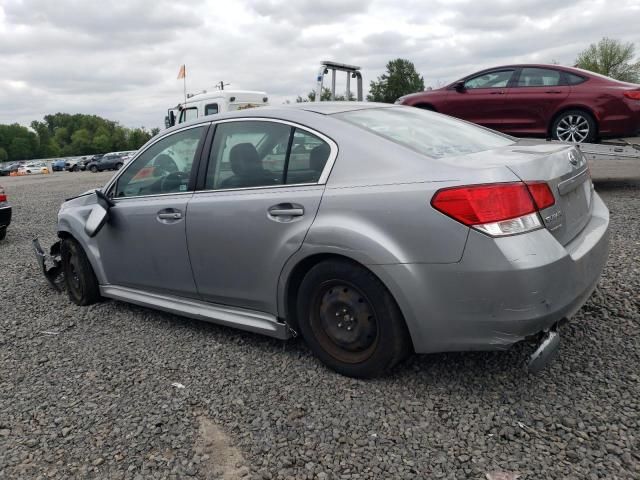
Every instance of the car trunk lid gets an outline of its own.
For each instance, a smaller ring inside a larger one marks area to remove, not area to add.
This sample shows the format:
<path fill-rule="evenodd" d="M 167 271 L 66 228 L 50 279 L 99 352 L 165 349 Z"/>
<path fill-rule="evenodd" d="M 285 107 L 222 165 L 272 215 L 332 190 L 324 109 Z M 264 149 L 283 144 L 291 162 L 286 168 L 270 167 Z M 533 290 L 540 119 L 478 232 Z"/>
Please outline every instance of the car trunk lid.
<path fill-rule="evenodd" d="M 593 188 L 586 159 L 577 147 L 564 144 L 551 143 L 537 144 L 525 141 L 521 141 L 510 148 L 507 155 L 510 159 L 504 164 L 524 182 L 543 181 L 548 184 L 555 198 L 555 204 L 545 209 L 540 212 L 545 226 L 560 243 L 565 245 L 578 235 L 587 223 L 591 215 Z M 511 158 L 513 153 L 518 157 Z"/>
<path fill-rule="evenodd" d="M 553 142 L 544 142 L 537 140 L 519 140 L 511 145 L 490 150 L 461 156 L 439 159 L 442 161 L 460 166 L 475 168 L 487 168 L 504 166 L 524 182 L 547 182 L 554 196 L 555 204 L 540 212 L 544 225 L 561 244 L 566 245 L 581 231 L 588 222 L 591 214 L 593 189 L 586 159 L 577 147 L 571 145 Z"/>

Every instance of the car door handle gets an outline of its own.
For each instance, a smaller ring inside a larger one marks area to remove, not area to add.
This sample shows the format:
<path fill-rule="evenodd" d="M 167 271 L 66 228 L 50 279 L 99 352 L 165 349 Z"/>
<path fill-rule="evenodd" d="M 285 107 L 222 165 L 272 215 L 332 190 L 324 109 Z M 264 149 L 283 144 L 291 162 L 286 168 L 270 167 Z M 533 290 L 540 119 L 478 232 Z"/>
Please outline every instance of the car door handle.
<path fill-rule="evenodd" d="M 304 208 L 300 205 L 296 205 L 289 203 L 283 203 L 271 207 L 268 211 L 269 215 L 273 217 L 298 217 L 304 215 Z"/>
<path fill-rule="evenodd" d="M 274 209 L 270 209 L 268 213 L 272 216 L 303 216 L 304 214 L 304 209 L 302 208 L 280 209 L 276 208 Z"/>
<path fill-rule="evenodd" d="M 551 94 L 559 94 L 562 92 L 558 91 L 550 90 L 548 91 L 544 92 L 546 93 Z"/>
<path fill-rule="evenodd" d="M 492 95 L 501 95 L 506 93 L 504 91 L 500 91 L 498 92 L 491 92 Z"/>
<path fill-rule="evenodd" d="M 160 211 L 157 215 L 158 219 L 163 220 L 178 220 L 182 218 L 182 212 L 178 211 Z"/>

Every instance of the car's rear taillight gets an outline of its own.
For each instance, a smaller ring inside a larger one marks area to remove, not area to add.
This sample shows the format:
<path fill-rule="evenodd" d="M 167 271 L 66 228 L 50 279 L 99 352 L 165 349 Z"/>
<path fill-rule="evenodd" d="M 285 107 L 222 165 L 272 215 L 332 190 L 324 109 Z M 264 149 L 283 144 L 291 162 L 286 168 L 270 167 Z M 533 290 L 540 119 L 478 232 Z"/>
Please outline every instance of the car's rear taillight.
<path fill-rule="evenodd" d="M 5 193 L 4 189 L 1 186 L 0 188 L 0 203 L 8 201 L 7 200 L 7 196 Z"/>
<path fill-rule="evenodd" d="M 630 99 L 636 100 L 640 100 L 640 90 L 635 90 L 637 91 L 628 91 L 624 92 L 624 96 Z"/>
<path fill-rule="evenodd" d="M 446 215 L 466 225 L 492 236 L 501 236 L 517 234 L 541 228 L 542 224 L 538 211 L 554 204 L 555 200 L 551 191 L 545 182 L 532 182 L 528 184 L 517 182 L 511 183 L 485 184 L 447 188 L 437 191 L 432 199 L 431 204 L 434 208 Z"/>

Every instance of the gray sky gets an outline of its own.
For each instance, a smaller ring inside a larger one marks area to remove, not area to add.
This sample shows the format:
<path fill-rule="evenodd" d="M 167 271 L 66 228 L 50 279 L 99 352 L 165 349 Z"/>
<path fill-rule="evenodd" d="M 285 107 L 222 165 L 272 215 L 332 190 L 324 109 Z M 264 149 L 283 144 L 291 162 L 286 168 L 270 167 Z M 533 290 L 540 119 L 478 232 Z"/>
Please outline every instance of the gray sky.
<path fill-rule="evenodd" d="M 361 65 L 365 84 L 382 74 L 388 60 L 400 57 L 412 60 L 427 85 L 438 86 L 485 67 L 518 62 L 531 62 L 571 64 L 579 51 L 604 36 L 634 42 L 640 55 L 640 0 L 593 1 L 587 0 L 518 0 L 383 1 L 379 0 L 134 0 L 111 2 L 85 0 L 0 0 L 0 124 L 17 122 L 26 125 L 48 113 L 60 112 L 97 114 L 128 126 L 161 127 L 168 107 L 177 104 L 182 96 L 182 82 L 176 79 L 181 64 L 187 64 L 187 91 L 197 91 L 211 87 L 220 80 L 233 84 L 230 88 L 267 90 L 272 103 L 281 103 L 313 89 L 319 62 L 325 59 Z"/>

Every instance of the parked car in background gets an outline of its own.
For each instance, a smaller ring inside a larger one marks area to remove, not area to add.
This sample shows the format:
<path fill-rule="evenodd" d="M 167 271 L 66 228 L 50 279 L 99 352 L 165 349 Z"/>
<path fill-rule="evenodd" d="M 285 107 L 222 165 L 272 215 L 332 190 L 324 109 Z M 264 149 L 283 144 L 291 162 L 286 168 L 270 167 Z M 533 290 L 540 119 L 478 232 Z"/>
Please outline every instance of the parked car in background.
<path fill-rule="evenodd" d="M 3 240 L 6 236 L 7 230 L 11 222 L 12 214 L 12 209 L 8 202 L 8 198 L 4 189 L 0 184 L 0 240 Z"/>
<path fill-rule="evenodd" d="M 20 164 L 18 163 L 13 163 L 8 165 L 1 168 L 0 169 L 0 176 L 10 176 L 12 173 L 17 174 L 18 168 L 19 170 Z"/>
<path fill-rule="evenodd" d="M 49 167 L 43 162 L 30 162 L 23 165 L 20 165 L 17 171 L 18 175 L 43 174 L 49 174 L 50 172 Z"/>
<path fill-rule="evenodd" d="M 556 65 L 527 64 L 495 67 L 472 74 L 442 88 L 407 95 L 398 99 L 396 103 L 435 111 L 473 122 L 492 129 L 517 136 L 530 136 L 547 137 L 570 142 L 595 142 L 598 138 L 635 136 L 640 130 L 640 85 L 623 82 L 584 70 Z"/>
<path fill-rule="evenodd" d="M 79 159 L 75 158 L 67 158 L 65 162 L 65 170 L 71 172 L 76 172 L 80 170 L 80 166 L 77 164 L 79 163 Z"/>
<path fill-rule="evenodd" d="M 119 170 L 125 163 L 120 152 L 114 152 L 103 155 L 101 158 L 88 162 L 85 169 L 95 172 L 100 172 L 106 170 Z"/>
<path fill-rule="evenodd" d="M 58 159 L 54 161 L 53 161 L 51 165 L 51 169 L 54 171 L 64 171 L 66 167 L 66 160 L 64 159 Z"/>
<path fill-rule="evenodd" d="M 286 339 L 299 331 L 315 354 L 330 367 L 348 376 L 369 377 L 385 372 L 411 353 L 502 349 L 527 338 L 538 338 L 545 359 L 557 348 L 558 322 L 573 315 L 593 292 L 607 258 L 609 212 L 592 185 L 586 160 L 580 150 L 572 145 L 518 140 L 444 115 L 407 107 L 361 102 L 318 102 L 278 108 L 266 107 L 208 117 L 170 129 L 155 137 L 101 189 L 66 201 L 58 212 L 59 243 L 49 251 L 61 253 L 57 264 L 63 270 L 69 298 L 78 305 L 90 305 L 103 296 Z M 44 251 L 33 243 L 46 274 Z"/>

